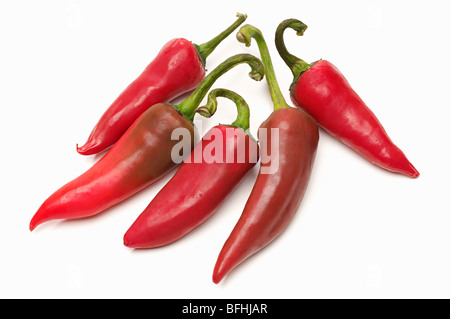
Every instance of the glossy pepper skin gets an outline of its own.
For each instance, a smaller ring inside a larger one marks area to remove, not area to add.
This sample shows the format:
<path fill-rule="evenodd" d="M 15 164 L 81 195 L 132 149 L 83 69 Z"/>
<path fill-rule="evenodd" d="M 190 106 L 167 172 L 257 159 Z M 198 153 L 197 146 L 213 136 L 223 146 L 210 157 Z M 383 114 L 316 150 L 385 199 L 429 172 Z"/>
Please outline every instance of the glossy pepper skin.
<path fill-rule="evenodd" d="M 165 103 L 156 104 L 142 114 L 111 149 L 96 163 L 86 172 L 62 187 L 53 194 L 43 203 L 30 222 L 30 231 L 40 224 L 49 220 L 88 217 L 99 213 L 129 197 L 160 178 L 176 165 L 172 159 L 172 149 L 179 142 L 171 137 L 175 129 L 184 128 L 190 132 L 191 142 L 191 150 L 193 146 L 194 130 L 192 122 L 196 110 L 201 101 L 217 78 L 238 64 L 245 63 L 249 64 L 253 70 L 250 74 L 253 79 L 261 79 L 264 73 L 262 63 L 252 55 L 242 54 L 230 57 L 222 63 L 205 78 L 188 98 L 178 105 L 173 106 Z"/>
<path fill-rule="evenodd" d="M 159 103 L 147 111 L 132 125 L 107 154 L 98 161 L 86 172 L 65 185 L 50 196 L 42 205 L 33 217 L 30 223 L 30 230 L 35 229 L 41 223 L 55 219 L 79 218 L 95 215 L 120 202 L 156 181 L 176 166 L 171 157 L 171 149 L 178 141 L 170 139 L 173 129 L 182 127 L 190 131 L 193 140 L 194 127 L 190 121 L 182 116 L 176 109 L 167 104 Z"/>
<path fill-rule="evenodd" d="M 218 125 L 209 130 L 180 167 L 172 178 L 153 199 L 147 207 L 139 216 L 124 235 L 124 245 L 131 248 L 154 248 L 169 244 L 183 237 L 210 217 L 220 206 L 242 179 L 257 162 L 258 144 L 241 128 L 236 126 Z M 244 147 L 245 157 L 238 158 L 241 142 Z M 214 148 L 215 155 L 211 155 Z M 219 92 L 215 90 L 211 94 Z"/>
<path fill-rule="evenodd" d="M 297 107 L 302 109 L 312 116 L 326 132 L 361 155 L 372 163 L 384 169 L 414 178 L 418 177 L 419 173 L 399 148 L 391 140 L 380 122 L 375 115 L 353 89 L 340 71 L 329 61 L 322 60 L 309 64 L 288 53 L 283 42 L 283 32 L 288 27 L 295 29 L 301 36 L 308 26 L 295 19 L 289 19 L 282 22 L 278 27 L 276 35 L 276 45 L 279 52 L 294 74 L 294 80 L 290 88 L 291 100 Z"/>
<path fill-rule="evenodd" d="M 78 153 L 85 155 L 97 154 L 113 145 L 140 115 L 150 107 L 161 102 L 168 102 L 181 95 L 194 89 L 205 76 L 205 60 L 218 44 L 246 20 L 246 15 L 238 14 L 237 21 L 215 38 L 210 41 L 198 46 L 183 38 L 177 38 L 170 41 L 163 47 L 155 58 L 135 80 L 122 92 L 101 117 L 83 146 L 77 148 Z"/>
<path fill-rule="evenodd" d="M 305 193 L 311 175 L 319 138 L 318 125 L 312 117 L 302 111 L 287 105 L 278 86 L 267 46 L 261 33 L 257 28 L 247 25 L 239 29 L 238 40 L 249 46 L 252 36 L 257 41 L 266 70 L 266 77 L 275 109 L 272 113 L 261 125 L 258 131 L 261 149 L 271 150 L 269 157 L 267 152 L 261 152 L 261 165 L 259 173 L 241 216 L 222 248 L 217 259 L 213 273 L 213 282 L 218 283 L 233 269 L 277 238 L 288 226 L 298 209 Z M 262 129 L 266 131 L 267 137 L 261 140 Z M 271 136 L 278 131 L 278 141 Z M 274 152 L 278 157 L 277 161 Z"/>
<path fill-rule="evenodd" d="M 217 259 L 213 274 L 213 282 L 219 283 L 224 276 L 245 260 L 266 246 L 281 234 L 287 227 L 296 213 L 306 190 L 311 174 L 319 137 L 317 125 L 313 119 L 302 111 L 289 107 L 285 107 L 274 111 L 265 122 L 261 124 L 260 129 L 268 129 L 266 145 L 261 141 L 261 148 L 278 149 L 279 163 L 278 170 L 273 174 L 259 174 L 241 216 L 224 245 Z M 274 127 L 279 129 L 279 145 L 271 145 L 271 131 Z M 262 152 L 261 161 L 261 166 L 267 168 L 270 164 Z"/>
<path fill-rule="evenodd" d="M 108 148 L 116 142 L 137 118 L 150 107 L 160 102 L 169 101 L 195 88 L 205 75 L 205 70 L 192 43 L 185 39 L 174 39 L 165 45 L 154 60 L 148 65 L 141 75 L 128 86 L 111 105 L 102 116 L 94 128 L 85 144 L 77 149 L 78 153 L 85 155 L 96 154 Z"/>

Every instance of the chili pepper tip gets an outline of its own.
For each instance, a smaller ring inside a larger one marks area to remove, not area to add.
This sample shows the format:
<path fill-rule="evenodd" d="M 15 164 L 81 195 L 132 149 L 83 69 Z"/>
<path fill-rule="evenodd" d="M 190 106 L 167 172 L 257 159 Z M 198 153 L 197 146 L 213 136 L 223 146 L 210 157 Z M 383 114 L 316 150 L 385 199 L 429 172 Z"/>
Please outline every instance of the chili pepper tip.
<path fill-rule="evenodd" d="M 416 168 L 410 163 L 409 164 L 409 170 L 406 172 L 404 173 L 408 176 L 413 178 L 417 178 L 421 175 L 420 174 Z"/>
<path fill-rule="evenodd" d="M 79 146 L 77 143 L 76 148 L 76 149 L 79 154 L 84 155 L 92 155 L 97 153 L 102 150 L 100 149 L 101 145 L 99 143 L 95 142 L 88 141 L 88 142 L 80 147 Z"/>
<path fill-rule="evenodd" d="M 214 284 L 219 284 L 222 278 L 215 274 L 213 274 L 212 280 Z"/>
<path fill-rule="evenodd" d="M 33 219 L 35 218 L 33 218 L 30 223 L 29 226 L 29 230 L 32 231 L 38 226 L 38 223 Z"/>

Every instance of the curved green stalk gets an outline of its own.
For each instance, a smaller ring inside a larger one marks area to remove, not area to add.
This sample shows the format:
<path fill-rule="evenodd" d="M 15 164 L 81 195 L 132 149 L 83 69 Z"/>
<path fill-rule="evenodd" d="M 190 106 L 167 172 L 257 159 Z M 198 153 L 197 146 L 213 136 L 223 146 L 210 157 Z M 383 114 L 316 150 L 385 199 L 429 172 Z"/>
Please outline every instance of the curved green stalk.
<path fill-rule="evenodd" d="M 294 76 L 295 81 L 304 71 L 309 69 L 312 65 L 297 57 L 289 53 L 284 43 L 283 34 L 286 28 L 291 28 L 297 31 L 297 36 L 302 36 L 307 29 L 307 25 L 300 21 L 296 19 L 287 19 L 280 23 L 276 30 L 275 41 L 276 47 L 279 54 L 291 70 Z"/>
<path fill-rule="evenodd" d="M 238 19 L 224 31 L 209 41 L 199 45 L 194 44 L 197 50 L 199 57 L 204 67 L 206 63 L 206 59 L 221 42 L 227 37 L 239 26 L 246 20 L 247 16 L 246 14 L 237 13 Z"/>
<path fill-rule="evenodd" d="M 250 54 L 239 54 L 231 57 L 224 61 L 207 75 L 188 98 L 179 104 L 173 106 L 177 109 L 187 118 L 192 121 L 195 115 L 195 111 L 205 96 L 208 91 L 217 79 L 222 75 L 234 67 L 239 64 L 246 63 L 251 67 L 251 71 L 248 76 L 257 81 L 261 81 L 264 76 L 264 66 L 261 60 Z"/>
<path fill-rule="evenodd" d="M 244 43 L 248 47 L 251 43 L 251 38 L 254 38 L 256 40 L 265 69 L 266 73 L 266 78 L 275 110 L 285 107 L 289 107 L 284 98 L 280 90 L 276 77 L 267 45 L 262 34 L 260 30 L 253 26 L 249 25 L 244 25 L 237 34 L 238 41 Z"/>
<path fill-rule="evenodd" d="M 236 104 L 237 110 L 237 118 L 230 126 L 238 127 L 246 131 L 249 129 L 249 124 L 250 110 L 248 105 L 244 99 L 238 94 L 232 91 L 223 88 L 219 88 L 214 90 L 209 93 L 207 103 L 203 106 L 199 108 L 195 111 L 205 117 L 210 117 L 216 112 L 217 108 L 217 97 L 223 97 L 227 98 L 231 100 Z"/>

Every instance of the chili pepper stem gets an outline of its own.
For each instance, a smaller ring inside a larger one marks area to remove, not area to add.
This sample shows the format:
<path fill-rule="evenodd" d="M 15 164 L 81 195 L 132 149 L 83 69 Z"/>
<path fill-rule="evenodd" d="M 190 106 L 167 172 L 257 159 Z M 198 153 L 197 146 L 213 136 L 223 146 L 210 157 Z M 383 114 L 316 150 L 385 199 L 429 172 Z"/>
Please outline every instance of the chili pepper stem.
<path fill-rule="evenodd" d="M 297 79 L 302 73 L 310 68 L 314 63 L 309 64 L 303 60 L 289 53 L 285 45 L 283 38 L 283 33 L 286 28 L 291 28 L 297 31 L 297 36 L 302 36 L 307 29 L 307 25 L 300 21 L 295 19 L 287 19 L 280 23 L 276 30 L 275 41 L 276 47 L 281 57 L 285 62 L 291 70 L 295 79 Z"/>
<path fill-rule="evenodd" d="M 266 78 L 275 110 L 285 107 L 290 107 L 286 102 L 280 89 L 278 84 L 272 63 L 269 51 L 266 43 L 262 34 L 260 30 L 253 26 L 249 25 L 244 25 L 237 34 L 237 38 L 239 42 L 244 43 L 248 47 L 251 43 L 251 38 L 254 38 L 257 43 L 260 53 L 265 69 L 266 74 Z"/>
<path fill-rule="evenodd" d="M 251 69 L 249 76 L 256 81 L 261 81 L 264 76 L 264 65 L 259 59 L 252 55 L 248 54 L 238 54 L 229 58 L 223 62 L 207 75 L 188 98 L 179 104 L 173 106 L 177 109 L 189 120 L 193 121 L 196 110 L 208 91 L 216 80 L 222 75 L 237 65 L 242 63 L 246 63 L 250 65 Z"/>
<path fill-rule="evenodd" d="M 229 99 L 233 101 L 237 108 L 237 118 L 230 126 L 238 127 L 245 131 L 249 130 L 249 122 L 250 110 L 248 105 L 244 99 L 238 94 L 232 91 L 223 88 L 219 88 L 214 90 L 209 93 L 207 103 L 195 111 L 205 117 L 210 117 L 216 112 L 217 108 L 217 97 L 224 97 Z"/>
<path fill-rule="evenodd" d="M 200 45 L 193 44 L 197 50 L 199 57 L 204 67 L 206 64 L 206 59 L 223 40 L 227 37 L 240 25 L 246 20 L 247 16 L 246 14 L 237 13 L 238 19 L 231 25 L 221 33 L 212 39 Z"/>

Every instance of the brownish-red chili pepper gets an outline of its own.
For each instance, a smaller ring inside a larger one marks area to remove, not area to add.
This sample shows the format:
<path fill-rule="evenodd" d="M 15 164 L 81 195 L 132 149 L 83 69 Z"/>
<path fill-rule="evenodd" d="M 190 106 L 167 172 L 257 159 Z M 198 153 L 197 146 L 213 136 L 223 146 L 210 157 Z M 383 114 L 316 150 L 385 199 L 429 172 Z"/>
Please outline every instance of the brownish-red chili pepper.
<path fill-rule="evenodd" d="M 250 76 L 256 80 L 261 80 L 264 74 L 262 62 L 254 56 L 247 54 L 240 54 L 229 58 L 210 73 L 187 99 L 178 105 L 173 106 L 165 103 L 158 103 L 143 113 L 118 141 L 111 150 L 87 171 L 58 190 L 45 201 L 33 217 L 30 223 L 30 231 L 43 222 L 55 219 L 79 218 L 95 215 L 124 200 L 154 182 L 176 166 L 171 155 L 172 149 L 178 142 L 172 138 L 173 131 L 178 128 L 183 128 L 189 131 L 191 139 L 190 151 L 193 147 L 193 133 L 194 127 L 192 122 L 196 109 L 216 79 L 233 67 L 242 63 L 248 63 L 252 69 Z"/>
<path fill-rule="evenodd" d="M 169 244 L 184 236 L 196 227 L 208 219 L 219 207 L 242 179 L 257 162 L 258 154 L 258 145 L 247 132 L 249 128 L 249 108 L 243 98 L 231 91 L 223 89 L 215 89 L 209 94 L 207 105 L 196 110 L 203 115 L 209 117 L 216 111 L 216 96 L 223 96 L 231 99 L 236 103 L 238 110 L 238 118 L 230 125 L 217 125 L 209 130 L 180 167 L 172 178 L 153 199 L 147 207 L 138 217 L 124 235 L 124 245 L 131 248 L 153 248 Z"/>
<path fill-rule="evenodd" d="M 230 27 L 213 39 L 201 45 L 196 45 L 183 38 L 177 38 L 170 41 L 164 46 L 155 58 L 138 77 L 122 92 L 101 117 L 83 146 L 77 148 L 78 153 L 85 155 L 90 155 L 98 153 L 112 146 L 141 114 L 156 103 L 167 102 L 195 88 L 205 76 L 205 67 L 206 59 L 220 42 L 224 39 L 246 20 L 247 15 L 237 13 L 238 19 Z"/>
<path fill-rule="evenodd" d="M 286 104 L 278 86 L 267 46 L 260 31 L 254 27 L 247 25 L 239 29 L 238 40 L 249 46 L 252 36 L 257 42 L 266 71 L 266 78 L 274 105 L 274 111 L 261 125 L 258 132 L 261 150 L 271 150 L 269 157 L 265 151 L 261 155 L 261 167 L 256 181 L 241 216 L 219 254 L 213 273 L 213 281 L 217 283 L 234 268 L 271 242 L 284 231 L 297 211 L 307 187 L 314 161 L 319 138 L 318 127 L 314 119 L 304 112 Z M 261 134 L 265 129 L 268 138 L 261 139 Z M 280 139 L 273 138 L 276 134 Z"/>
<path fill-rule="evenodd" d="M 404 154 L 391 140 L 378 119 L 353 89 L 345 78 L 334 65 L 326 60 L 322 60 L 309 64 L 291 54 L 287 50 L 283 41 L 283 32 L 288 27 L 293 29 L 301 36 L 308 27 L 297 19 L 289 19 L 284 21 L 278 26 L 275 39 L 278 52 L 292 71 L 295 78 L 290 89 L 292 103 L 312 116 L 325 131 L 361 155 L 372 163 L 387 170 L 415 178 L 420 174 L 409 161 Z"/>

